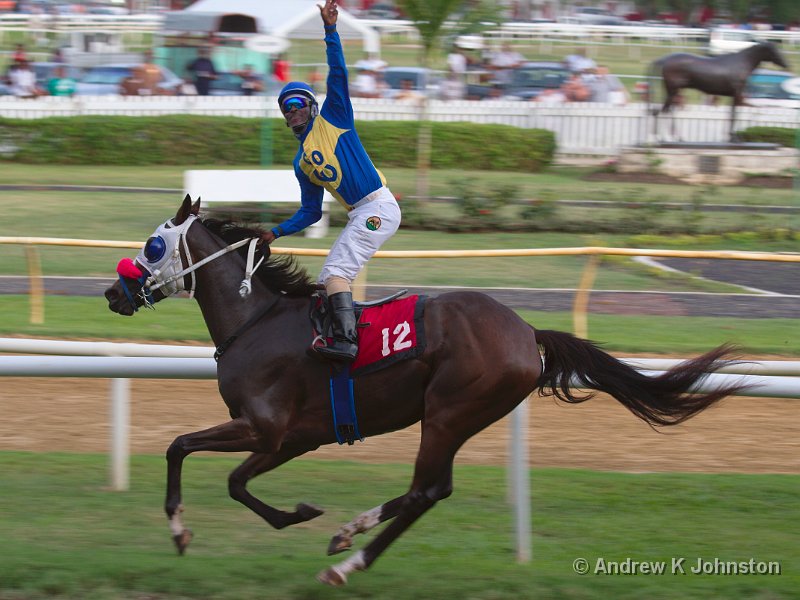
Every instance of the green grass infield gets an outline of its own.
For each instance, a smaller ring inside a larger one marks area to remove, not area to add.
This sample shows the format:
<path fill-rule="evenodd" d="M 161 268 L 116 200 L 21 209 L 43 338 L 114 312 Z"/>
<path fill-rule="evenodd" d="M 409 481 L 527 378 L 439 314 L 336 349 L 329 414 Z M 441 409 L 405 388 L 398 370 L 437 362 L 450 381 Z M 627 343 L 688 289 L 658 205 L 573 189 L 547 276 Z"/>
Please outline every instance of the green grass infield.
<path fill-rule="evenodd" d="M 411 465 L 365 465 L 341 461 L 297 460 L 252 482 L 250 490 L 269 504 L 289 511 L 299 501 L 315 502 L 327 512 L 313 521 L 276 531 L 227 495 L 227 475 L 238 462 L 232 457 L 189 457 L 183 472 L 184 521 L 196 534 L 184 557 L 176 555 L 162 508 L 166 467 L 162 457 L 138 456 L 132 459 L 130 492 L 111 492 L 106 488 L 108 463 L 106 456 L 1 452 L 0 457 L 0 597 L 12 599 L 64 598 L 97 599 L 320 599 L 345 597 L 393 599 L 609 599 L 673 598 L 796 599 L 800 557 L 793 526 L 800 518 L 796 495 L 798 476 L 782 475 L 625 474 L 554 469 L 531 471 L 532 563 L 516 563 L 512 513 L 506 501 L 506 472 L 502 467 L 456 466 L 454 477 L 455 493 L 421 518 L 365 573 L 352 574 L 346 591 L 326 588 L 314 580 L 316 573 L 346 556 L 326 557 L 327 542 L 342 523 L 408 489 Z M 698 561 L 718 570 L 736 568 L 738 573 L 694 574 Z M 741 570 L 769 568 L 773 574 L 744 574 Z M 357 537 L 353 548 L 361 548 L 373 533 Z"/>

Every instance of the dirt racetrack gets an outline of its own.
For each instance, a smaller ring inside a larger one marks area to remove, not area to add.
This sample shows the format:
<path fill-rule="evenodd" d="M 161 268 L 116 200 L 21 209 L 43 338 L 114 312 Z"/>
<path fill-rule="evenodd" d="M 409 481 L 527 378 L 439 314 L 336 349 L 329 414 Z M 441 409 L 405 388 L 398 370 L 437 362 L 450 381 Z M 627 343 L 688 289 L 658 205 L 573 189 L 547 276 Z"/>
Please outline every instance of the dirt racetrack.
<path fill-rule="evenodd" d="M 565 405 L 548 398 L 532 397 L 530 405 L 529 453 L 531 464 L 538 467 L 566 467 L 635 472 L 653 471 L 779 473 L 800 473 L 800 399 L 731 398 L 684 424 L 655 433 L 609 397 L 601 396 L 580 405 Z M 109 451 L 109 381 L 101 379 L 34 379 L 6 378 L 0 381 L 0 450 L 95 452 Z M 131 407 L 131 452 L 141 454 L 162 454 L 177 435 L 216 425 L 228 419 L 227 409 L 218 395 L 215 381 L 132 380 Z M 419 439 L 419 426 L 357 443 L 353 447 L 332 445 L 307 455 L 316 458 L 378 462 L 412 463 Z M 457 464 L 504 464 L 508 456 L 508 419 L 504 419 L 469 441 L 457 456 Z"/>

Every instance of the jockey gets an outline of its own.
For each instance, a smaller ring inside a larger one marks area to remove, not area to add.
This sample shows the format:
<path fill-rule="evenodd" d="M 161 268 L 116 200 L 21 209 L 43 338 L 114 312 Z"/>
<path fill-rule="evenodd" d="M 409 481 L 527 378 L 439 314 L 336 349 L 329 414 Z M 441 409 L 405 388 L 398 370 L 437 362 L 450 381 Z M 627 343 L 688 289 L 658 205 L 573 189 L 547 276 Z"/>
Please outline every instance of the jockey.
<path fill-rule="evenodd" d="M 348 77 L 342 46 L 336 27 L 338 12 L 335 0 L 326 0 L 325 5 L 319 7 L 324 25 L 328 67 L 327 92 L 325 103 L 320 108 L 312 87 L 302 82 L 288 82 L 280 92 L 278 102 L 287 123 L 301 144 L 293 162 L 295 173 L 301 187 L 301 206 L 295 214 L 262 236 L 268 244 L 277 238 L 300 231 L 321 219 L 323 194 L 325 189 L 348 210 L 348 222 L 333 245 L 317 280 L 324 285 L 329 297 L 333 315 L 333 345 L 315 348 L 323 355 L 334 360 L 353 361 L 357 352 L 356 320 L 354 315 L 351 283 L 369 259 L 398 229 L 401 218 L 399 207 L 382 174 L 372 163 L 355 131 L 354 115 L 348 88 Z"/>

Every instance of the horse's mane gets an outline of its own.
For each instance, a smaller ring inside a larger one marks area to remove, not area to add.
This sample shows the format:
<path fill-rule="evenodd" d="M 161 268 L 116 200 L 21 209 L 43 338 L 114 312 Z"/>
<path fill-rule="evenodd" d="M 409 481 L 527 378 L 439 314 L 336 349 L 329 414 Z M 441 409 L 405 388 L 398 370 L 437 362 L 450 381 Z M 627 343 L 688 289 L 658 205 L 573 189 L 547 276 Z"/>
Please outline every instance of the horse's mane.
<path fill-rule="evenodd" d="M 305 268 L 299 265 L 292 255 L 273 256 L 268 254 L 267 258 L 253 276 L 258 278 L 270 289 L 275 292 L 280 292 L 293 296 L 309 296 L 317 290 L 317 286 L 309 276 Z M 260 237 L 266 232 L 262 229 L 255 227 L 248 227 L 237 224 L 229 220 L 222 220 L 211 218 L 205 218 L 200 220 L 206 228 L 229 244 L 245 239 Z M 245 257 L 249 246 L 245 245 L 237 251 Z"/>

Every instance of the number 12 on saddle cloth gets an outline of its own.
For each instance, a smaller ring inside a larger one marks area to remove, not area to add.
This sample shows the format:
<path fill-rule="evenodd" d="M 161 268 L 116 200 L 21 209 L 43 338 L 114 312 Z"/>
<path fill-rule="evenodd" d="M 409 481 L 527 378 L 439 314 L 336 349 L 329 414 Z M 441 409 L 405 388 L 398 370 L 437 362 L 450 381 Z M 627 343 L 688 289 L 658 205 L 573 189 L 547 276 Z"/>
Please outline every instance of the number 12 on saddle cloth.
<path fill-rule="evenodd" d="M 361 309 L 358 321 L 358 353 L 350 368 L 351 378 L 380 370 L 397 362 L 419 356 L 425 350 L 425 340 L 423 316 L 426 296 L 412 295 L 407 297 L 376 306 Z"/>

